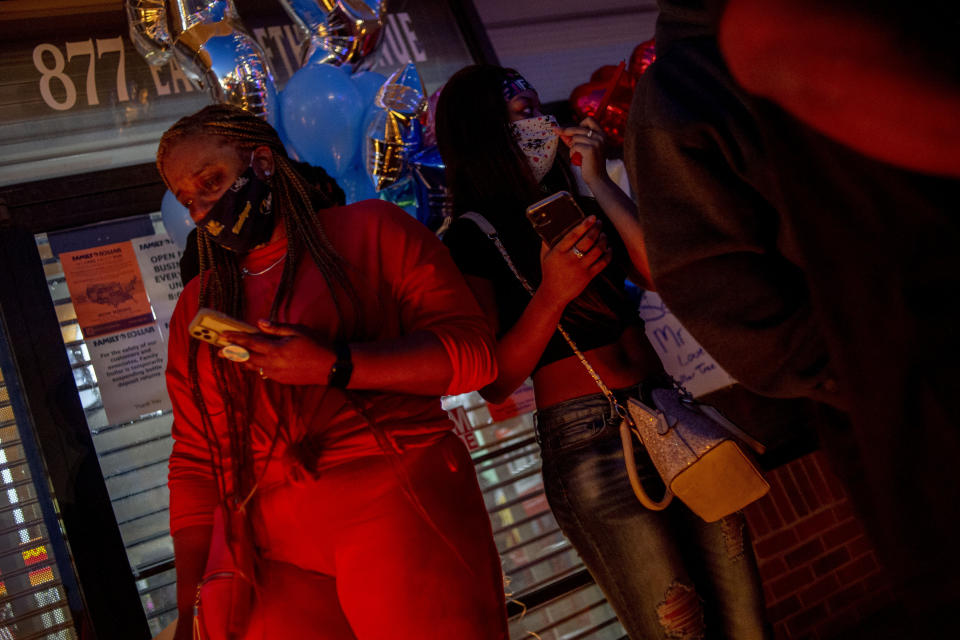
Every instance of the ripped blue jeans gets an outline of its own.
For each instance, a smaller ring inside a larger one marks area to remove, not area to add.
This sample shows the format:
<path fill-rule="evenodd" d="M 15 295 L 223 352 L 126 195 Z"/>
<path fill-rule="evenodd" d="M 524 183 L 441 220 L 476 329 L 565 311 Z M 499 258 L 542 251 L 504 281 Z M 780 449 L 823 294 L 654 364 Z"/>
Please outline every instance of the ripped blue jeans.
<path fill-rule="evenodd" d="M 606 399 L 600 393 L 563 402 L 537 412 L 537 436 L 541 449 L 546 496 L 559 525 L 578 552 L 632 640 L 692 640 L 700 638 L 759 640 L 771 637 L 764 621 L 764 604 L 755 559 L 742 514 L 738 513 L 713 523 L 706 523 L 675 499 L 665 511 L 652 512 L 642 506 L 632 492 L 626 470 L 619 432 L 620 418 L 613 413 Z M 663 495 L 663 485 L 643 447 L 636 444 L 636 465 L 645 488 L 654 497 Z"/>

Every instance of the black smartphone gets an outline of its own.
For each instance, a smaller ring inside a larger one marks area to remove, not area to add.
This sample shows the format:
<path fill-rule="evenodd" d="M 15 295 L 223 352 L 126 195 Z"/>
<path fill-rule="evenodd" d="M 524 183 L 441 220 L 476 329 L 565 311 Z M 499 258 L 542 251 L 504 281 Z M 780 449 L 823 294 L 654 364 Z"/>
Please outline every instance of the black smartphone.
<path fill-rule="evenodd" d="M 565 191 L 560 191 L 527 207 L 526 216 L 538 234 L 549 247 L 553 247 L 563 236 L 584 219 L 585 215 L 569 192 Z"/>

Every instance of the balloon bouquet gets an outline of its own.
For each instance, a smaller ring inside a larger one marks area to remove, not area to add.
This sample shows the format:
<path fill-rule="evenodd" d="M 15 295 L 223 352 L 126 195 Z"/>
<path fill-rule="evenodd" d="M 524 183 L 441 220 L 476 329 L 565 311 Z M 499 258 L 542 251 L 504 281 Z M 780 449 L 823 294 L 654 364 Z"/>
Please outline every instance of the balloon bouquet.
<path fill-rule="evenodd" d="M 440 226 L 436 219 L 443 216 L 442 165 L 436 152 L 423 147 L 421 119 L 425 109 L 424 90 L 412 62 L 387 79 L 381 74 L 356 69 L 374 52 L 380 41 L 386 12 L 384 0 L 280 0 L 303 39 L 300 56 L 303 63 L 278 96 L 274 76 L 265 53 L 241 22 L 233 0 L 124 0 L 132 44 L 150 65 L 159 66 L 174 58 L 194 84 L 209 90 L 214 101 L 239 106 L 266 120 L 277 129 L 291 157 L 325 169 L 344 189 L 348 202 L 378 197 L 398 203 L 423 222 Z M 162 220 L 173 241 L 183 249 L 193 224 L 186 209 L 168 190 L 161 203 Z"/>

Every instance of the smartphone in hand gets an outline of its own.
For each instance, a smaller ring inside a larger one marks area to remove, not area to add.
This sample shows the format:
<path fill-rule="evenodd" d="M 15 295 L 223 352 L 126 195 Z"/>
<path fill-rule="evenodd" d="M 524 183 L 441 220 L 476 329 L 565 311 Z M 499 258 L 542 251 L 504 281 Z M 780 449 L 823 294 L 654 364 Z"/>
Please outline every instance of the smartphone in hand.
<path fill-rule="evenodd" d="M 565 191 L 560 191 L 527 207 L 526 216 L 538 234 L 549 247 L 553 247 L 563 236 L 584 219 L 585 215 L 569 192 Z"/>
<path fill-rule="evenodd" d="M 220 347 L 232 344 L 222 337 L 222 333 L 229 331 L 249 333 L 259 333 L 258 329 L 253 326 L 222 313 L 208 308 L 200 308 L 189 326 L 189 333 L 193 337 Z"/>

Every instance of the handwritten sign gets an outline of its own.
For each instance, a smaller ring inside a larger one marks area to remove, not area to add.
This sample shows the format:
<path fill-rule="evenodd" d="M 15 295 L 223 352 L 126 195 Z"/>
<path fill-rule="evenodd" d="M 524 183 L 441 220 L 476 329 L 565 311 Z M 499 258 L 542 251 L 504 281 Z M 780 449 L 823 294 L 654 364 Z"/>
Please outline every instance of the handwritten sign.
<path fill-rule="evenodd" d="M 660 358 L 667 373 L 680 383 L 694 396 L 698 397 L 732 384 L 737 383 L 687 331 L 670 311 L 656 293 L 648 291 L 644 293 L 638 312 L 645 323 L 646 335 Z"/>

